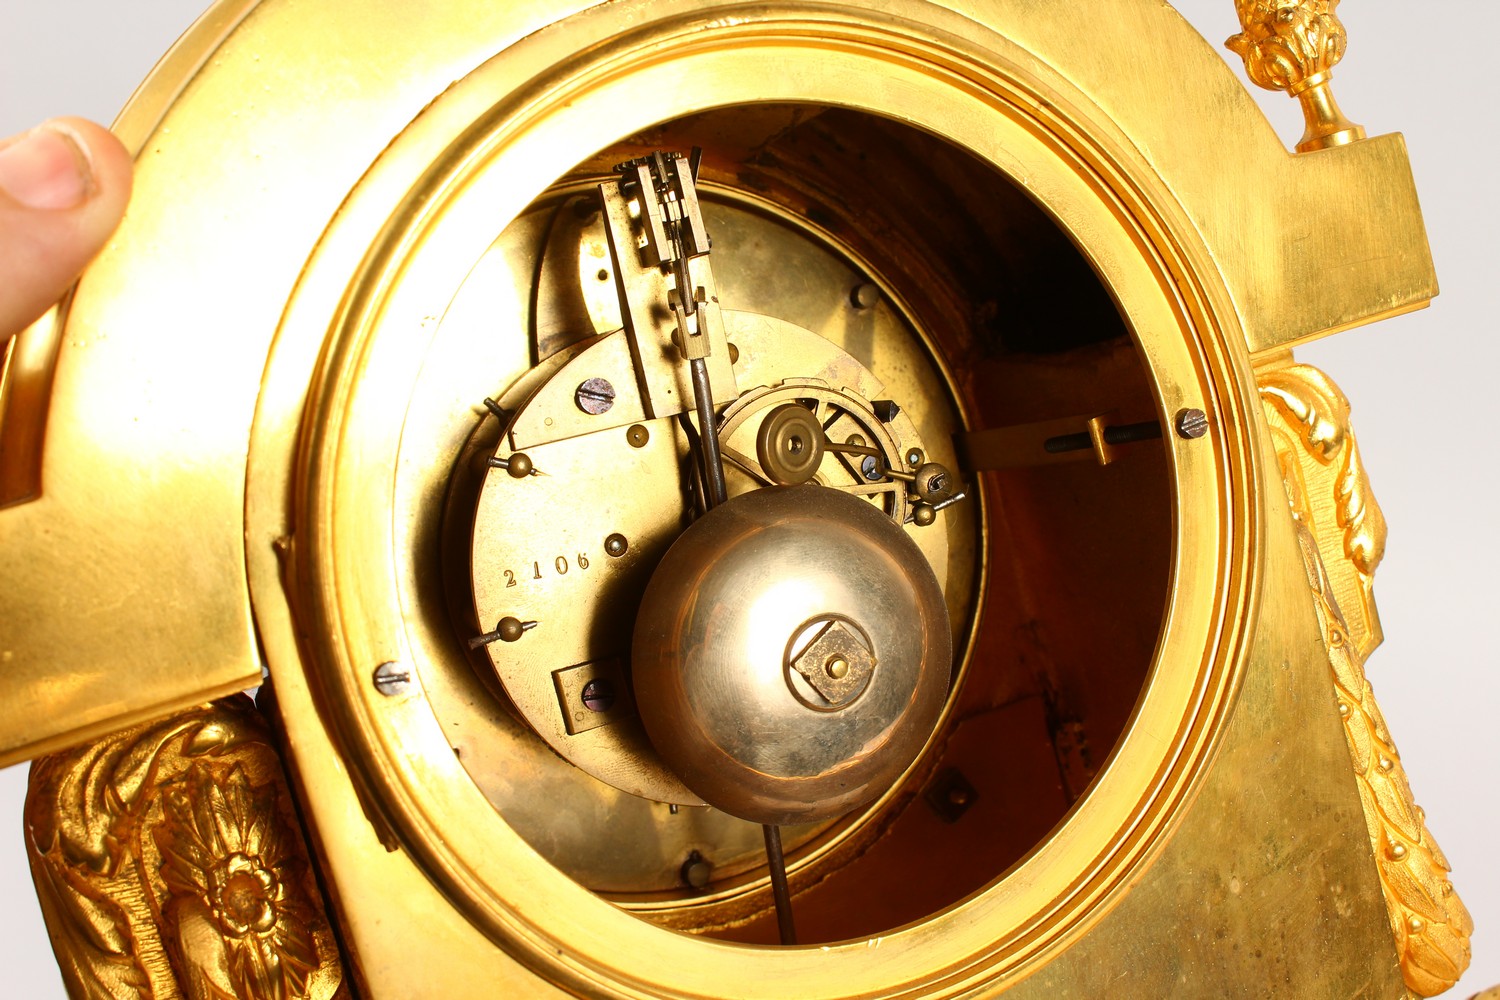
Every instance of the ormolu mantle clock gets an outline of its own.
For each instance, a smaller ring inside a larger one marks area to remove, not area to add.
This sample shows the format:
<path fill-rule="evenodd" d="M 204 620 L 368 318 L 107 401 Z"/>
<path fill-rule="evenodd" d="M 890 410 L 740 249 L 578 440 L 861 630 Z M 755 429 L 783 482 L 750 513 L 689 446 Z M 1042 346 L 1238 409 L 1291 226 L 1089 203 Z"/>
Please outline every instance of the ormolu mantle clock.
<path fill-rule="evenodd" d="M 433 4 L 220 0 L 168 54 L 115 126 L 139 156 L 135 199 L 122 231 L 65 303 L 11 344 L 0 389 L 0 759 L 35 759 L 25 825 L 37 886 L 68 989 L 75 997 L 738 997 L 1433 996 L 1467 965 L 1469 924 L 1361 669 L 1381 635 L 1370 588 L 1386 532 L 1337 385 L 1292 356 L 1296 344 L 1424 305 L 1437 290 L 1401 137 L 1368 136 L 1335 105 L 1328 80 L 1346 44 L 1333 0 L 1240 0 L 1235 50 L 1255 83 L 1294 94 L 1308 122 L 1294 154 L 1280 144 L 1233 73 L 1172 9 L 1155 1 L 535 0 Z"/>

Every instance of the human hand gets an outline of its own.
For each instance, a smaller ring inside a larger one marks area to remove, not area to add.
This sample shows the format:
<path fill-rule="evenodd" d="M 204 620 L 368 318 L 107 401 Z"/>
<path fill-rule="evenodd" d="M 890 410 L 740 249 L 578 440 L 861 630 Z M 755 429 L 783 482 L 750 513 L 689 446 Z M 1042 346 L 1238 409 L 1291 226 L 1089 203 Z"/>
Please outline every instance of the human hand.
<path fill-rule="evenodd" d="M 124 213 L 131 189 L 132 161 L 121 143 L 108 130 L 80 118 L 53 119 L 27 132 L 0 140 L 0 346 L 38 317 L 63 294 L 114 231 Z"/>

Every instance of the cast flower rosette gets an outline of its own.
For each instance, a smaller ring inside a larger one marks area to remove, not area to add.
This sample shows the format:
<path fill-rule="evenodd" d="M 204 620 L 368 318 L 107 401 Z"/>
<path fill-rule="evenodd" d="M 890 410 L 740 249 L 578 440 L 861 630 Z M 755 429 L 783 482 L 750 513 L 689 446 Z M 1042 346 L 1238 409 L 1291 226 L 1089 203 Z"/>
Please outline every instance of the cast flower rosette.
<path fill-rule="evenodd" d="M 250 997 L 277 1000 L 306 996 L 309 976 L 319 966 L 308 907 L 300 895 L 296 858 L 277 820 L 273 789 L 254 789 L 238 764 L 223 770 L 201 762 L 162 792 L 163 821 L 154 834 L 161 856 L 161 876 L 170 896 L 164 908 L 183 954 L 193 954 L 200 981 L 189 985 L 190 994 L 207 998 Z"/>

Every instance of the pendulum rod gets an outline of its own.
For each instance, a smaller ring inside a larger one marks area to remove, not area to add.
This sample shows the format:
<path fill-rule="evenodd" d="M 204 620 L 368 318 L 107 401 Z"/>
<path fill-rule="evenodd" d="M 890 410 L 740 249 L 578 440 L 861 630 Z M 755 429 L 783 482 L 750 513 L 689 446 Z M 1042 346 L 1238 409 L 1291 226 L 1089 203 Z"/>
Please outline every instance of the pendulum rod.
<path fill-rule="evenodd" d="M 707 361 L 711 347 L 706 327 L 709 310 L 699 309 L 701 291 L 692 279 L 690 259 L 708 255 L 711 243 L 704 228 L 696 193 L 696 182 L 701 150 L 694 149 L 691 159 L 659 151 L 616 167 L 638 190 L 647 248 L 657 263 L 670 267 L 675 285 L 668 297 L 676 322 L 675 345 L 688 364 L 699 427 L 698 441 L 705 488 L 704 511 L 726 502 L 727 490 Z M 779 826 L 762 825 L 781 944 L 796 944 L 788 882 Z"/>
<path fill-rule="evenodd" d="M 774 825 L 763 825 L 763 831 L 776 910 L 780 944 L 793 945 L 797 943 L 779 827 Z"/>
<path fill-rule="evenodd" d="M 700 439 L 704 479 L 707 486 L 705 505 L 709 509 L 727 500 L 727 489 L 722 459 L 717 438 L 716 422 L 706 361 L 702 357 L 689 360 L 690 371 L 699 426 L 705 430 L 700 435 Z"/>

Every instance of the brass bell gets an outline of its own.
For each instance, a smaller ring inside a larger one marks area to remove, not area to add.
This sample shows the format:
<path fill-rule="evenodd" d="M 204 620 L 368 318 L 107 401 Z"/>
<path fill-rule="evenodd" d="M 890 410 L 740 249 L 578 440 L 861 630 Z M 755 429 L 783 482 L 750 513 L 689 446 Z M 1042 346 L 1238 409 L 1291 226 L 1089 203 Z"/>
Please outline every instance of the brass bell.
<path fill-rule="evenodd" d="M 828 487 L 805 485 L 762 489 L 734 498 L 700 518 L 669 550 L 651 579 L 634 632 L 633 665 L 636 702 L 650 739 L 670 768 L 704 801 L 733 815 L 764 824 L 786 825 L 834 818 L 872 800 L 907 769 L 932 732 L 947 693 L 952 658 L 947 609 L 937 580 L 915 544 L 893 521 L 865 500 Z"/>

